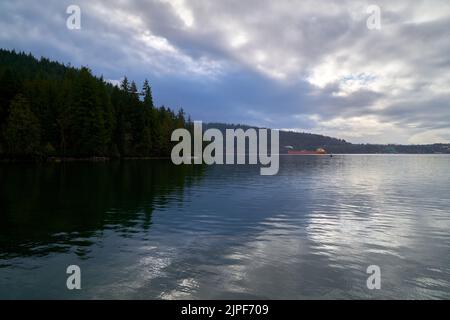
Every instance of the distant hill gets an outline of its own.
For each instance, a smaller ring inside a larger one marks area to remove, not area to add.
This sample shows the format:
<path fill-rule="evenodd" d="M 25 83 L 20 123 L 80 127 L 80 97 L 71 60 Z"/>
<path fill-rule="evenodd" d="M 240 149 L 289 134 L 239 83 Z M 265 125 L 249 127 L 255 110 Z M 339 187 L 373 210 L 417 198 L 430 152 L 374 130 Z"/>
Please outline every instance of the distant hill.
<path fill-rule="evenodd" d="M 387 145 L 379 144 L 353 144 L 344 140 L 323 135 L 300 132 L 288 131 L 280 131 L 280 153 L 287 153 L 287 146 L 291 146 L 295 149 L 302 150 L 314 150 L 318 148 L 323 148 L 330 153 L 341 154 L 369 154 L 386 153 L 393 154 L 397 153 L 408 154 L 426 154 L 445 153 L 450 154 L 450 144 L 411 145 L 397 145 L 391 144 Z M 241 124 L 211 123 L 205 123 L 203 129 L 216 128 L 223 132 L 227 129 L 233 129 L 240 128 L 244 130 L 251 128 L 259 129 L 259 127 L 250 126 Z"/>

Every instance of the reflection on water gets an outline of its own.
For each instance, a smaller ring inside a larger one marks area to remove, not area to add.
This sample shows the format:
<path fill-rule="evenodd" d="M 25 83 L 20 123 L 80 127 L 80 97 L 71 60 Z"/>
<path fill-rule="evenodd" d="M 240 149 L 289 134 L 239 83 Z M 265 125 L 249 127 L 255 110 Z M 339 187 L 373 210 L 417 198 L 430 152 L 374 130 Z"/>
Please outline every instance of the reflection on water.
<path fill-rule="evenodd" d="M 0 298 L 135 298 L 139 299 L 238 298 L 450 298 L 450 157 L 444 155 L 416 156 L 353 155 L 329 157 L 282 157 L 278 176 L 259 176 L 259 166 L 176 167 L 165 161 L 133 161 L 102 164 L 0 165 Z M 82 271 L 82 291 L 66 290 L 66 266 L 78 264 Z M 382 273 L 381 290 L 368 291 L 366 268 L 371 264 L 379 265 Z"/>

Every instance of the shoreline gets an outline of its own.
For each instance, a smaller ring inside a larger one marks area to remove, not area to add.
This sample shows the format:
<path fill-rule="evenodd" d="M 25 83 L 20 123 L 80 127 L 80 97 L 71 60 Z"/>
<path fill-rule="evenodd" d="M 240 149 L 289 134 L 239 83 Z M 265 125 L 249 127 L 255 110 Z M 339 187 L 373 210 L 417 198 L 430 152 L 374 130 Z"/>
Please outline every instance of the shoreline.
<path fill-rule="evenodd" d="M 127 160 L 169 160 L 171 157 L 123 157 L 119 158 L 103 157 L 99 157 L 96 156 L 92 157 L 84 157 L 80 158 L 72 157 L 49 157 L 45 159 L 0 159 L 0 163 L 54 163 L 75 162 L 103 162 Z"/>
<path fill-rule="evenodd" d="M 77 162 L 108 162 L 112 161 L 133 160 L 170 160 L 171 158 L 167 156 L 165 157 L 122 157 L 118 158 L 112 157 L 101 157 L 95 156 L 93 157 L 84 157 L 80 158 L 72 157 L 49 157 L 45 159 L 0 159 L 0 163 L 63 163 L 70 162 L 68 163 Z M 450 155 L 450 153 L 331 153 L 327 154 L 303 154 L 278 154 L 279 156 L 300 157 L 305 157 L 303 156 L 312 157 L 329 157 L 338 156 L 353 155 L 357 156 L 366 155 L 364 156 L 371 155 L 375 156 L 386 155 L 394 156 L 403 155 Z"/>

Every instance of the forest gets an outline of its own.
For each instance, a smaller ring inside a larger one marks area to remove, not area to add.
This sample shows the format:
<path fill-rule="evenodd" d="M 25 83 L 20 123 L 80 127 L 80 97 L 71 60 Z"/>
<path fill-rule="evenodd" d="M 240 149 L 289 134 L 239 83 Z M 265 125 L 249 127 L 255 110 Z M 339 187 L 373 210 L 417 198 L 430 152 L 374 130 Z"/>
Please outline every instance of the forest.
<path fill-rule="evenodd" d="M 164 106 L 157 107 L 154 103 L 150 84 L 146 79 L 141 87 L 124 77 L 119 87 L 115 86 L 101 77 L 95 77 L 87 67 L 77 68 L 44 58 L 37 59 L 30 54 L 0 49 L 0 159 L 15 160 L 77 159 L 95 158 L 168 157 L 174 144 L 169 140 L 174 129 L 181 128 L 192 130 L 193 124 L 182 109 L 175 111 Z M 299 149 L 313 150 L 324 147 L 329 153 L 450 153 L 450 144 L 409 145 L 353 144 L 344 140 L 315 134 L 289 131 L 280 131 L 280 153 L 287 153 L 286 145 Z M 205 123 L 204 129 L 215 128 L 223 131 L 227 128 L 258 128 L 249 126 L 219 123 Z"/>
<path fill-rule="evenodd" d="M 153 102 L 151 85 L 146 79 L 141 87 L 124 77 L 119 87 L 115 86 L 101 77 L 95 77 L 87 67 L 77 68 L 44 58 L 37 59 L 30 54 L 0 49 L 0 159 L 46 159 L 51 157 L 68 158 L 79 158 L 102 157 L 112 158 L 133 157 L 169 157 L 172 146 L 170 135 L 174 129 L 190 127 L 190 122 L 182 109 L 175 111 L 164 106 L 157 107 Z"/>

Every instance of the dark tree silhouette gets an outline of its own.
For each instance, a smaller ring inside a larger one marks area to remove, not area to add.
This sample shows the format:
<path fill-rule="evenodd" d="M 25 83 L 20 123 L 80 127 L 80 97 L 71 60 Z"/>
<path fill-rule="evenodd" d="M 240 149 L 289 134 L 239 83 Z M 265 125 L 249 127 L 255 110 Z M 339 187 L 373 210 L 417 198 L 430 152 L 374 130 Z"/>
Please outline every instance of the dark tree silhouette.
<path fill-rule="evenodd" d="M 44 156 L 87 157 L 95 156 L 126 157 L 169 156 L 172 145 L 170 138 L 171 132 L 176 128 L 188 126 L 183 111 L 177 113 L 165 107 L 155 108 L 150 85 L 146 79 L 140 91 L 135 82 L 125 77 L 118 88 L 100 77 L 95 77 L 89 69 L 84 67 L 79 69 L 43 58 L 39 60 L 28 54 L 4 50 L 0 50 L 0 157 L 40 157 Z"/>

